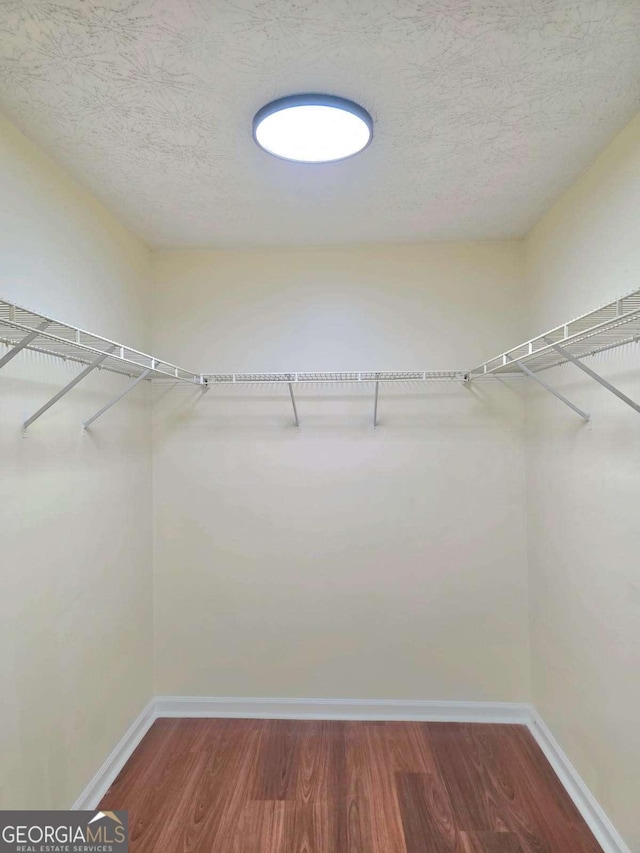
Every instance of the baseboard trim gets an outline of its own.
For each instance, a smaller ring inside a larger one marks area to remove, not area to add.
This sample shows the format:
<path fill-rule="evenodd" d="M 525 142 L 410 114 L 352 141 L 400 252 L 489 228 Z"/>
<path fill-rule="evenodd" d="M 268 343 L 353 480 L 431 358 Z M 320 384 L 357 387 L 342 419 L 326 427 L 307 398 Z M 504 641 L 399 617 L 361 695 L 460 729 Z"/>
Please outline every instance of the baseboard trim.
<path fill-rule="evenodd" d="M 548 760 L 562 784 L 599 843 L 605 853 L 632 853 L 580 776 L 534 707 L 531 707 L 528 726 L 533 736 Z"/>
<path fill-rule="evenodd" d="M 632 853 L 627 846 L 533 706 L 525 703 L 421 700 L 294 699 L 284 698 L 206 697 L 157 696 L 144 708 L 74 804 L 72 809 L 94 809 L 102 798 L 155 720 L 159 718 L 236 718 L 313 720 L 430 721 L 518 724 L 527 726 L 580 813 L 587 823 L 605 853 Z"/>
<path fill-rule="evenodd" d="M 155 720 L 162 717 L 185 718 L 241 718 L 318 720 L 323 719 L 346 720 L 376 720 L 511 723 L 527 724 L 530 716 L 529 705 L 516 703 L 413 700 L 352 700 L 268 698 L 157 696 L 142 711 L 72 806 L 74 810 L 92 810 L 96 807 Z"/>
<path fill-rule="evenodd" d="M 282 719 L 316 720 L 321 719 L 344 720 L 376 720 L 512 723 L 528 724 L 531 708 L 526 704 L 499 702 L 482 702 L 415 700 L 298 699 L 283 698 L 195 697 L 182 697 L 158 696 L 155 703 L 155 717 L 188 717 Z"/>
<path fill-rule="evenodd" d="M 94 810 L 100 801 L 155 720 L 155 699 L 152 699 L 134 721 L 98 771 L 72 806 L 72 810 Z"/>

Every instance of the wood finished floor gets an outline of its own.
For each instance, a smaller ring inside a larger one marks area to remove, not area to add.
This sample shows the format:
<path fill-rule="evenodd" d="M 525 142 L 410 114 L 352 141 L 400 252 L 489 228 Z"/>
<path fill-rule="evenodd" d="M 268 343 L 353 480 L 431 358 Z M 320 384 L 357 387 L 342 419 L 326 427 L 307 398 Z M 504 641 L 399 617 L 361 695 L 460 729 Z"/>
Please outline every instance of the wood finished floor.
<path fill-rule="evenodd" d="M 131 853 L 340 853 L 602 853 L 598 845 L 525 726 L 478 724 L 256 720 L 160 719 L 155 722 L 101 802 L 100 809 L 128 809 Z"/>

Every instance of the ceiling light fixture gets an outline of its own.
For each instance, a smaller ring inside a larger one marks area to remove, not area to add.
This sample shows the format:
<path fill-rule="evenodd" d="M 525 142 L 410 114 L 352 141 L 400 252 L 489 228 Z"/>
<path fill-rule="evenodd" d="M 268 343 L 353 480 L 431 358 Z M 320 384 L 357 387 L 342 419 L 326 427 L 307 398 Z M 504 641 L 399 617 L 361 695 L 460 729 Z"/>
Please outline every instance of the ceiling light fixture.
<path fill-rule="evenodd" d="M 354 102 L 335 96 L 315 94 L 304 94 L 285 97 L 269 103 L 257 112 L 253 121 L 253 135 L 256 143 L 268 153 L 287 160 L 306 163 L 326 163 L 345 159 L 358 153 L 370 144 L 373 134 L 373 121 L 368 112 Z"/>

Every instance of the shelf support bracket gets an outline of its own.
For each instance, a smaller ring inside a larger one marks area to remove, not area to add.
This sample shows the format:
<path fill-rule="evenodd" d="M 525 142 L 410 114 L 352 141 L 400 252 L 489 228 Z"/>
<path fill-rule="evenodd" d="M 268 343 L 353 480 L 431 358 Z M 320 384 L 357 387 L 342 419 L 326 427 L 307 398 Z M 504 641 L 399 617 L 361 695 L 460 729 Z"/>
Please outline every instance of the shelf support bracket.
<path fill-rule="evenodd" d="M 640 405 L 634 401 L 585 364 L 579 359 L 557 344 L 545 338 L 557 352 L 601 385 L 620 399 L 640 414 Z"/>
<path fill-rule="evenodd" d="M 47 402 L 23 423 L 23 433 L 26 433 L 27 429 L 42 415 L 81 381 L 100 365 L 116 348 L 114 345 L 106 352 L 98 357 L 85 368 Z"/>
<path fill-rule="evenodd" d="M 83 429 L 87 430 L 89 426 L 105 413 L 109 409 L 129 393 L 152 372 L 152 368 L 148 368 L 131 383 L 127 387 L 127 388 L 105 405 L 93 416 L 83 423 Z"/>
<path fill-rule="evenodd" d="M 0 368 L 1 368 L 10 361 L 22 350 L 28 347 L 38 336 L 40 332 L 45 330 L 50 325 L 50 321 L 47 320 L 39 324 L 36 329 L 30 332 L 17 344 L 4 355 L 0 360 Z"/>
<path fill-rule="evenodd" d="M 300 425 L 294 393 L 292 384 L 290 381 L 288 384 L 292 404 L 294 415 L 296 429 L 300 427 Z"/>
<path fill-rule="evenodd" d="M 378 422 L 377 416 L 378 410 L 379 388 L 379 381 L 376 381 L 375 386 L 374 398 L 374 402 L 373 425 L 374 429 L 377 428 Z"/>
<path fill-rule="evenodd" d="M 588 423 L 591 423 L 591 415 L 584 411 L 574 404 L 566 397 L 543 380 L 521 362 L 513 359 L 509 356 L 506 357 L 515 364 L 523 373 L 543 387 L 550 393 L 570 408 Z"/>

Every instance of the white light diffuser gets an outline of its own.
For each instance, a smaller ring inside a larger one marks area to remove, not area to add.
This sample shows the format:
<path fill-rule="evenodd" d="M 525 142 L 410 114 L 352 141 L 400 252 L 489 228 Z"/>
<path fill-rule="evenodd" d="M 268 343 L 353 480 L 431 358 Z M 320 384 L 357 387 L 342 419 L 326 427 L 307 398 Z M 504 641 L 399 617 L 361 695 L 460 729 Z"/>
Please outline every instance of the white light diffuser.
<path fill-rule="evenodd" d="M 353 102 L 338 97 L 322 95 L 296 95 L 275 101 L 265 106 L 256 114 L 253 124 L 253 136 L 258 145 L 269 153 L 284 159 L 306 163 L 325 163 L 345 159 L 361 151 L 370 143 L 373 133 L 373 122 L 368 112 Z"/>

